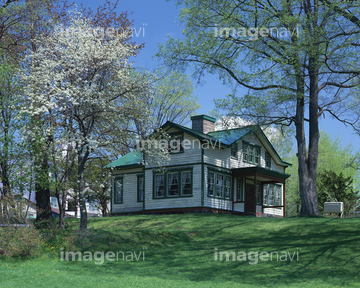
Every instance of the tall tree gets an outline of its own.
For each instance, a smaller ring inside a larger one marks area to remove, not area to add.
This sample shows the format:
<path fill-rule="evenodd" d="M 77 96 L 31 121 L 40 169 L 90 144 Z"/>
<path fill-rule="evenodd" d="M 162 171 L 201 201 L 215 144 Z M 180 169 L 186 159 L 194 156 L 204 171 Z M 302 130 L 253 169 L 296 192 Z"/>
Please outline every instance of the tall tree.
<path fill-rule="evenodd" d="M 128 137 L 132 136 L 130 131 L 123 131 L 121 123 L 126 123 L 138 117 L 147 117 L 147 110 L 143 106 L 144 99 L 148 94 L 147 76 L 136 72 L 128 60 L 130 56 L 135 56 L 139 51 L 139 46 L 129 43 L 130 36 L 128 31 L 107 34 L 105 38 L 99 38 L 96 33 L 91 33 L 97 28 L 88 20 L 83 18 L 81 14 L 73 12 L 70 17 L 70 24 L 66 28 L 57 26 L 53 34 L 36 40 L 39 48 L 29 55 L 29 70 L 22 73 L 21 81 L 25 88 L 28 104 L 24 109 L 24 113 L 34 116 L 41 114 L 50 124 L 43 138 L 63 139 L 67 145 L 74 145 L 74 149 L 77 159 L 77 167 L 78 189 L 81 215 L 80 228 L 87 229 L 86 192 L 84 173 L 86 163 L 91 156 L 99 151 L 109 149 L 128 141 Z"/>
<path fill-rule="evenodd" d="M 339 138 L 332 139 L 325 131 L 321 131 L 320 135 L 319 148 L 318 168 L 317 171 L 318 175 L 326 175 L 328 171 L 332 171 L 337 175 L 341 172 L 344 178 L 349 178 L 353 179 L 353 189 L 357 190 L 360 184 L 360 175 L 358 167 L 353 164 L 357 159 L 358 156 L 355 154 L 353 149 L 350 145 L 346 146 L 342 146 Z M 301 204 L 299 185 L 299 179 L 295 175 L 299 165 L 296 162 L 296 156 L 295 154 L 285 160 L 295 164 L 291 167 L 287 168 L 287 173 L 293 175 L 287 180 L 286 187 L 287 216 L 299 215 Z M 320 212 L 323 205 L 324 200 L 320 199 L 319 204 Z M 319 194 L 320 198 L 325 198 L 320 195 Z"/>
<path fill-rule="evenodd" d="M 176 2 L 181 6 L 180 19 L 185 25 L 184 40 L 169 39 L 165 46 L 161 47 L 158 56 L 162 57 L 169 66 L 185 69 L 189 64 L 193 64 L 196 76 L 200 77 L 206 72 L 218 74 L 221 80 L 232 87 L 235 92 L 219 103 L 230 115 L 255 119 L 261 124 L 295 125 L 296 135 L 299 185 L 301 201 L 301 215 L 319 215 L 316 182 L 318 160 L 319 126 L 318 119 L 327 113 L 344 123 L 354 125 L 357 119 L 352 117 L 346 104 L 353 96 L 353 89 L 359 85 L 360 59 L 358 51 L 360 29 L 357 21 L 342 14 L 358 15 L 360 2 L 356 1 L 299 1 L 278 0 L 274 1 L 259 0 L 243 1 L 232 1 L 180 0 Z M 308 135 L 309 141 L 307 146 L 306 139 Z M 239 92 L 245 95 L 238 96 Z"/>

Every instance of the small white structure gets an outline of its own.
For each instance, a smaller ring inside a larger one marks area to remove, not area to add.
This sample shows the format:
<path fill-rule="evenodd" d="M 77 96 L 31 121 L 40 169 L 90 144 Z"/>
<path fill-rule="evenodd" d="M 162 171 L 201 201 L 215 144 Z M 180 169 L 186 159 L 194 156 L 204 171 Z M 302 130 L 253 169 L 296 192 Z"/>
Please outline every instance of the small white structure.
<path fill-rule="evenodd" d="M 324 205 L 324 216 L 326 212 L 327 213 L 335 213 L 339 215 L 339 219 L 340 218 L 342 217 L 344 208 L 343 207 L 343 202 L 325 202 Z"/>

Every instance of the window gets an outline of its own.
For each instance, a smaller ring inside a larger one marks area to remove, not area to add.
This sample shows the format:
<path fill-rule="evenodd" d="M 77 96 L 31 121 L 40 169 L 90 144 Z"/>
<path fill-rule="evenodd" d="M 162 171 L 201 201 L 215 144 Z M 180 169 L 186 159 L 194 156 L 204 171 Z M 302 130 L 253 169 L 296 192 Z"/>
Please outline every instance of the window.
<path fill-rule="evenodd" d="M 58 208 L 58 201 L 56 197 L 51 197 L 51 206 L 57 208 Z"/>
<path fill-rule="evenodd" d="M 262 204 L 261 185 L 259 182 L 257 185 L 257 204 L 260 205 Z"/>
<path fill-rule="evenodd" d="M 169 133 L 170 138 L 169 143 L 169 152 L 172 153 L 176 153 L 185 151 L 183 149 L 182 142 L 183 144 L 183 134 L 175 133 Z"/>
<path fill-rule="evenodd" d="M 238 146 L 237 142 L 236 144 L 232 145 L 231 148 L 231 157 L 236 158 L 237 158 Z"/>
<path fill-rule="evenodd" d="M 281 195 L 282 189 L 280 185 L 270 184 L 266 184 L 268 185 L 263 185 L 263 205 L 270 206 L 281 206 L 282 204 L 282 200 Z"/>
<path fill-rule="evenodd" d="M 137 185 L 138 189 L 138 202 L 143 202 L 144 200 L 144 177 L 142 175 L 138 175 L 137 181 L 138 187 Z"/>
<path fill-rule="evenodd" d="M 272 185 L 270 185 L 268 189 L 269 189 L 268 196 L 268 204 L 271 206 L 275 205 L 274 204 L 274 186 Z"/>
<path fill-rule="evenodd" d="M 267 168 L 271 168 L 271 157 L 269 153 L 267 152 L 265 152 L 265 167 Z"/>
<path fill-rule="evenodd" d="M 268 185 L 264 185 L 263 188 L 263 205 L 268 205 Z"/>
<path fill-rule="evenodd" d="M 115 178 L 114 181 L 114 203 L 117 204 L 121 204 L 123 201 L 123 178 L 121 177 L 119 178 Z"/>
<path fill-rule="evenodd" d="M 243 142 L 243 161 L 246 162 L 253 164 L 259 164 L 260 162 L 260 147 L 258 146 L 252 145 L 246 142 Z"/>
<path fill-rule="evenodd" d="M 178 173 L 168 173 L 167 176 L 168 176 L 167 181 L 168 187 L 167 192 L 168 190 L 168 196 L 178 196 L 179 194 L 179 188 Z"/>
<path fill-rule="evenodd" d="M 214 196 L 214 192 L 215 178 L 215 173 L 211 172 L 209 172 L 208 175 L 208 196 Z"/>
<path fill-rule="evenodd" d="M 224 176 L 222 175 L 217 174 L 216 181 L 217 181 L 216 184 L 217 182 L 216 189 L 216 196 L 221 198 L 222 196 L 224 186 L 223 181 Z"/>
<path fill-rule="evenodd" d="M 225 187 L 225 199 L 231 199 L 231 178 L 230 176 L 226 176 Z"/>
<path fill-rule="evenodd" d="M 154 198 L 178 197 L 183 196 L 192 196 L 192 171 L 184 171 L 178 170 L 180 171 L 170 171 L 163 173 L 156 173 L 154 177 L 155 181 L 154 188 Z"/>
<path fill-rule="evenodd" d="M 238 178 L 237 183 L 237 201 L 244 201 L 243 185 L 243 180 L 242 178 Z"/>
<path fill-rule="evenodd" d="M 164 197 L 165 195 L 164 176 L 166 175 L 162 174 L 159 174 L 155 175 L 155 196 L 156 198 L 160 197 Z"/>
<path fill-rule="evenodd" d="M 191 172 L 185 171 L 186 172 L 181 172 L 182 186 L 182 195 L 191 195 L 192 193 Z"/>
<path fill-rule="evenodd" d="M 281 204 L 281 186 L 275 186 L 275 200 L 276 206 L 280 206 Z"/>
<path fill-rule="evenodd" d="M 209 171 L 208 174 L 208 195 L 209 197 L 213 197 L 225 199 L 232 199 L 232 177 L 226 174 L 215 172 Z"/>

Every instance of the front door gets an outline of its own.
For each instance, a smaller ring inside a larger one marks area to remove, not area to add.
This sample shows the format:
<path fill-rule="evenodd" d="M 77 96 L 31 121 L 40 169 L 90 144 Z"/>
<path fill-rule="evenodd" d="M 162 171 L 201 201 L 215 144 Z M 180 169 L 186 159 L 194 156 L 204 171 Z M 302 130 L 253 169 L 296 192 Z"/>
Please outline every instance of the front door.
<path fill-rule="evenodd" d="M 254 185 L 248 184 L 246 184 L 245 187 L 245 214 L 249 214 L 251 215 L 255 214 L 255 198 L 254 189 Z"/>

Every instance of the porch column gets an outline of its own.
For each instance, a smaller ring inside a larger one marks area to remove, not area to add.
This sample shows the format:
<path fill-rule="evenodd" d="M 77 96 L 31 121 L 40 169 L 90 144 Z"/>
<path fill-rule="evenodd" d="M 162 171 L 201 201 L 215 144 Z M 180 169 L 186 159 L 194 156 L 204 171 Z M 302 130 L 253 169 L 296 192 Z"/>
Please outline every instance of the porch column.
<path fill-rule="evenodd" d="M 255 217 L 257 214 L 257 175 L 255 172 L 255 179 L 254 177 L 255 183 L 255 189 L 254 187 L 255 193 Z"/>
<path fill-rule="evenodd" d="M 286 185 L 284 180 L 283 185 L 283 217 L 286 217 Z"/>

